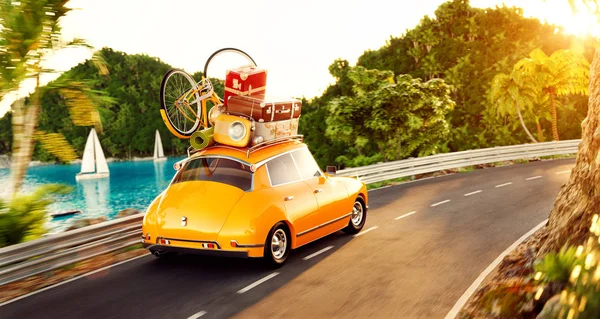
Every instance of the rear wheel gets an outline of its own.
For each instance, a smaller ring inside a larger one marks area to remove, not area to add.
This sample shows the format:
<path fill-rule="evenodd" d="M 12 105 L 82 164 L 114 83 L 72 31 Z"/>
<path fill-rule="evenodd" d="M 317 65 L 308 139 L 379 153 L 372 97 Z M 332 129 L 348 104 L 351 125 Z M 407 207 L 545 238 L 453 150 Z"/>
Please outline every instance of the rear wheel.
<path fill-rule="evenodd" d="M 289 231 L 286 224 L 281 221 L 272 228 L 267 237 L 264 250 L 264 260 L 270 267 L 281 267 L 286 261 L 289 255 L 291 248 L 291 239 Z"/>
<path fill-rule="evenodd" d="M 183 70 L 173 69 L 166 73 L 161 83 L 160 93 L 161 111 L 164 121 L 170 131 L 175 135 L 181 138 L 188 138 L 200 127 L 201 103 L 197 84 L 191 76 Z"/>
<path fill-rule="evenodd" d="M 356 199 L 354 204 L 348 225 L 342 230 L 347 233 L 351 234 L 355 234 L 361 231 L 365 224 L 367 215 L 366 208 L 361 198 L 360 197 Z"/>

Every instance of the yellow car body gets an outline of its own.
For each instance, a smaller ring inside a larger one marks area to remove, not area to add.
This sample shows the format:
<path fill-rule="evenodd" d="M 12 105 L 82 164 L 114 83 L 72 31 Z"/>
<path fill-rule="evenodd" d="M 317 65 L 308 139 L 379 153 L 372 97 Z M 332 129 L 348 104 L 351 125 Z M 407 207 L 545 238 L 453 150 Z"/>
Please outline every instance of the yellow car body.
<path fill-rule="evenodd" d="M 306 145 L 296 139 L 284 143 L 268 146 L 249 154 L 246 149 L 217 145 L 198 152 L 179 163 L 179 168 L 170 185 L 149 205 L 143 220 L 143 245 L 157 256 L 169 252 L 198 253 L 243 257 L 262 257 L 271 251 L 267 247 L 277 247 L 271 235 L 276 225 L 282 230 L 289 251 L 342 229 L 355 233 L 360 231 L 366 219 L 368 196 L 366 185 L 355 177 L 342 177 L 323 173 L 318 167 Z M 357 219 L 357 209 L 362 209 L 360 223 L 351 224 Z"/>

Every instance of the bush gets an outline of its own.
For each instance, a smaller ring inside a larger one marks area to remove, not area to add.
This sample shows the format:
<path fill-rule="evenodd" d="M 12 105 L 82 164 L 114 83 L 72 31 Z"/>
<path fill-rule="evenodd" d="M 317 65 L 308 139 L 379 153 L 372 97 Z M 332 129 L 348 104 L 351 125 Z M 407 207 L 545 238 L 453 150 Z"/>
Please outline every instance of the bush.
<path fill-rule="evenodd" d="M 16 244 L 28 240 L 38 238 L 46 232 L 44 225 L 47 217 L 47 207 L 54 202 L 53 196 L 70 192 L 72 188 L 68 186 L 57 184 L 48 184 L 38 188 L 31 194 L 16 194 L 9 203 L 0 200 L 0 247 Z"/>
<path fill-rule="evenodd" d="M 544 270 L 536 273 L 535 279 L 545 282 L 563 282 L 565 287 L 560 294 L 560 309 L 551 315 L 552 318 L 562 318 L 595 319 L 600 318 L 600 223 L 598 215 L 594 215 L 590 230 L 591 235 L 586 244 L 575 248 L 563 249 L 557 254 L 548 254 L 535 270 Z M 536 299 L 542 294 L 544 288 L 539 288 Z"/>

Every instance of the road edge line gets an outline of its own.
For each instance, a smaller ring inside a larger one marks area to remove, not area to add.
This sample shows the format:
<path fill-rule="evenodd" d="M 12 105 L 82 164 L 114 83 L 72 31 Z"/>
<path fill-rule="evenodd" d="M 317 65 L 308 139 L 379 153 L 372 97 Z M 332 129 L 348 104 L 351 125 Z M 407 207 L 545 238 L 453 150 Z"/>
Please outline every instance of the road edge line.
<path fill-rule="evenodd" d="M 458 300 L 453 307 L 443 319 L 454 319 L 462 309 L 466 303 L 471 297 L 473 294 L 479 287 L 483 281 L 500 263 L 504 258 L 507 255 L 511 252 L 520 244 L 541 228 L 546 225 L 548 219 L 546 219 L 521 237 L 504 251 L 482 272 L 468 288 Z"/>
<path fill-rule="evenodd" d="M 119 265 L 145 257 L 152 256 L 151 254 L 146 254 L 138 256 L 110 265 L 106 266 L 78 276 L 69 279 L 50 286 L 45 287 L 43 288 L 29 293 L 12 299 L 4 302 L 0 303 L 0 307 L 2 307 L 9 304 L 31 296 L 63 285 L 71 282 L 94 274 Z"/>

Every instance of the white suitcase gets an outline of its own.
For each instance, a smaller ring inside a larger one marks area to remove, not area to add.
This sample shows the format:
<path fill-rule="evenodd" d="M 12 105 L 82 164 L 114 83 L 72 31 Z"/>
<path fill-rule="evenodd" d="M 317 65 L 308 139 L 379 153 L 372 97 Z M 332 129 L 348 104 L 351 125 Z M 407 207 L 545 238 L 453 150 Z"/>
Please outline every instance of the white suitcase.
<path fill-rule="evenodd" d="M 279 138 L 291 136 L 298 134 L 298 128 L 299 118 L 293 118 L 293 119 L 277 121 L 265 122 L 255 122 L 255 127 L 253 141 L 253 145 Z"/>

